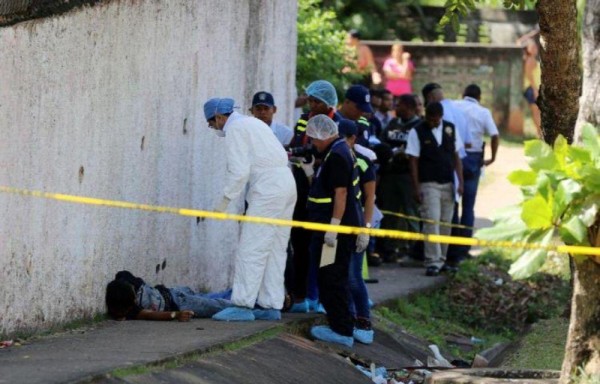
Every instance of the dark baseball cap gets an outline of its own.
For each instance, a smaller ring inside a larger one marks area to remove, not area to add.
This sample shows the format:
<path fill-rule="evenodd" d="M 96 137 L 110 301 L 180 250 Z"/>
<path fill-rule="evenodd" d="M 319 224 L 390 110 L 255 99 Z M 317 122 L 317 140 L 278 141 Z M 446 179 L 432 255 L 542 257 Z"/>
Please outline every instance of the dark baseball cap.
<path fill-rule="evenodd" d="M 257 92 L 253 97 L 252 102 L 252 106 L 261 105 L 265 105 L 271 107 L 275 106 L 273 97 L 270 93 L 262 91 L 261 92 Z"/>
<path fill-rule="evenodd" d="M 347 137 L 356 136 L 358 133 L 358 127 L 356 122 L 352 120 L 346 119 L 340 119 L 338 122 L 338 131 L 339 135 L 343 137 Z"/>
<path fill-rule="evenodd" d="M 357 107 L 362 111 L 368 113 L 374 113 L 370 103 L 370 96 L 368 88 L 361 85 L 353 85 L 346 90 L 345 98 L 357 104 Z"/>

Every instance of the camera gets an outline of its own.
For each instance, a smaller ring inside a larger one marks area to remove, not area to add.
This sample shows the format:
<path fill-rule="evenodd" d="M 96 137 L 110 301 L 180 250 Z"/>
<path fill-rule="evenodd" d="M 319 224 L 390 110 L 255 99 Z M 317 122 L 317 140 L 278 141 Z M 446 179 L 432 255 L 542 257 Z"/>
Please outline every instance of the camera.
<path fill-rule="evenodd" d="M 311 144 L 307 144 L 307 145 L 296 147 L 286 147 L 286 151 L 287 151 L 290 157 L 303 157 L 309 161 L 313 154 L 313 148 Z"/>

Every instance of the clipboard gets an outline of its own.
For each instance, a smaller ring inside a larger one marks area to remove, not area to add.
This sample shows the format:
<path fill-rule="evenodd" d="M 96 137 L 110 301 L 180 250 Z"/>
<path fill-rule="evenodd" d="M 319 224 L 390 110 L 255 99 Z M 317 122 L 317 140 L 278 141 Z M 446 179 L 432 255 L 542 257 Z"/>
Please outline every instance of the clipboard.
<path fill-rule="evenodd" d="M 337 248 L 337 240 L 334 247 L 331 247 L 324 243 L 322 249 L 320 262 L 319 267 L 320 268 L 333 264 L 335 261 L 336 252 Z"/>

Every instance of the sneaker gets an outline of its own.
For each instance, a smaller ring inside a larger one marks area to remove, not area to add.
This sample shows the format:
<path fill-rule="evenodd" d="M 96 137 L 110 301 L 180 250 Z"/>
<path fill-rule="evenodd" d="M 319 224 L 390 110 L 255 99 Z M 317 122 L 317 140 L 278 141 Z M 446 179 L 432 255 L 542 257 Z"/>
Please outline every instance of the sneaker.
<path fill-rule="evenodd" d="M 446 273 L 453 274 L 457 272 L 458 272 L 458 267 L 447 264 L 444 264 L 440 270 L 440 273 Z"/>
<path fill-rule="evenodd" d="M 368 344 L 366 345 L 372 344 L 374 337 L 374 332 L 371 328 L 370 330 L 354 328 L 353 335 L 354 340 L 363 344 Z"/>
<path fill-rule="evenodd" d="M 316 312 L 317 309 L 319 305 L 319 303 L 318 299 L 313 300 L 311 299 L 307 299 L 308 304 L 309 308 L 309 312 Z"/>
<path fill-rule="evenodd" d="M 316 312 L 321 314 L 325 314 L 327 313 L 324 307 L 320 302 L 317 307 Z"/>
<path fill-rule="evenodd" d="M 328 326 L 315 326 L 311 328 L 310 334 L 316 339 L 327 342 L 340 344 L 348 347 L 352 347 L 354 341 L 353 337 L 348 336 L 344 336 L 335 332 Z"/>
<path fill-rule="evenodd" d="M 297 303 L 293 303 L 293 304 L 289 310 L 290 313 L 308 313 L 309 311 L 309 304 L 307 300 Z"/>
<path fill-rule="evenodd" d="M 276 309 L 266 309 L 256 308 L 258 309 L 253 309 L 252 312 L 256 320 L 260 320 L 275 321 L 281 320 L 281 311 Z"/>
<path fill-rule="evenodd" d="M 438 276 L 440 272 L 440 270 L 438 267 L 434 266 L 430 266 L 426 268 L 425 276 Z"/>

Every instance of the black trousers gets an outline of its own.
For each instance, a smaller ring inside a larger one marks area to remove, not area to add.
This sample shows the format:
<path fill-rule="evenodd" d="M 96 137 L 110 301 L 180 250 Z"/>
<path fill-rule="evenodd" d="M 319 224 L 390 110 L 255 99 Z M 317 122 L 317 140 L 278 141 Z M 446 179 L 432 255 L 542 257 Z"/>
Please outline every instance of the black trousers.
<path fill-rule="evenodd" d="M 334 332 L 344 336 L 353 336 L 354 321 L 349 309 L 349 290 L 348 283 L 349 265 L 352 252 L 355 247 L 356 239 L 356 235 L 348 235 L 338 234 L 337 239 L 337 247 L 334 264 L 328 265 L 318 269 L 318 277 L 319 299 L 326 311 L 329 325 Z M 324 232 L 313 232 L 310 245 L 311 256 L 319 266 L 324 240 Z"/>

